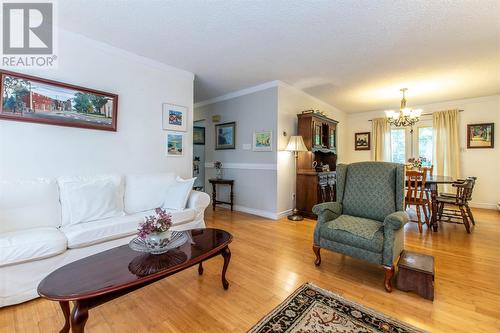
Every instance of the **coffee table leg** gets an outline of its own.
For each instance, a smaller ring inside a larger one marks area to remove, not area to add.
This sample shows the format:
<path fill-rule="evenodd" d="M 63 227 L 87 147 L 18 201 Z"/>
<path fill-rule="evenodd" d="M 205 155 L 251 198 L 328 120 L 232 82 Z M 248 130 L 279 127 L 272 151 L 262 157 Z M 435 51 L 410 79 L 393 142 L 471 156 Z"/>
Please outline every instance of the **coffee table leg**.
<path fill-rule="evenodd" d="M 229 247 L 226 246 L 221 252 L 221 256 L 222 255 L 224 259 L 224 263 L 222 273 L 222 283 L 225 290 L 227 290 L 229 286 L 229 284 L 225 276 L 230 260 L 231 256 L 231 251 L 230 253 Z"/>
<path fill-rule="evenodd" d="M 60 333 L 68 333 L 70 329 L 70 311 L 69 302 L 67 301 L 60 301 L 59 304 L 63 313 L 65 321 L 65 323 L 63 327 L 60 331 Z"/>
<path fill-rule="evenodd" d="M 202 264 L 202 262 L 199 263 L 198 271 L 199 275 L 202 275 L 204 271 Z"/>
<path fill-rule="evenodd" d="M 80 301 L 76 301 L 72 312 L 71 323 L 71 325 L 72 333 L 83 333 L 85 324 L 88 318 L 88 307 L 85 303 Z"/>

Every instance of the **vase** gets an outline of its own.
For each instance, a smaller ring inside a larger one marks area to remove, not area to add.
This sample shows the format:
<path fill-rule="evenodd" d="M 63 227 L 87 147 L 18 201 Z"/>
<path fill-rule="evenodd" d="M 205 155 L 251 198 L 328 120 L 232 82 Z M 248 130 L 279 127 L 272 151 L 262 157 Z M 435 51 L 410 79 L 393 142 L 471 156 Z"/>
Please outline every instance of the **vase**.
<path fill-rule="evenodd" d="M 221 168 L 217 168 L 216 171 L 216 178 L 218 179 L 222 179 L 222 170 Z"/>
<path fill-rule="evenodd" d="M 170 230 L 166 230 L 168 231 L 160 232 L 154 232 L 150 234 L 149 234 L 145 237 L 144 242 L 149 250 L 153 253 L 166 247 L 170 240 L 172 236 L 172 231 Z"/>

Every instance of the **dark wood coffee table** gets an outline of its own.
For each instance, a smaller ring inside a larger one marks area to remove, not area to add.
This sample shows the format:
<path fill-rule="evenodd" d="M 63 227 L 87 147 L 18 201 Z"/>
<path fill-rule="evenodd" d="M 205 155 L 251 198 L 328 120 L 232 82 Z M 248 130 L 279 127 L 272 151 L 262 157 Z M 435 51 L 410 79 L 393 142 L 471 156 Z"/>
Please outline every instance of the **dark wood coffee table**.
<path fill-rule="evenodd" d="M 59 268 L 42 280 L 38 287 L 38 293 L 41 297 L 59 302 L 65 318 L 65 324 L 60 332 L 69 332 L 71 326 L 72 332 L 84 332 L 84 327 L 88 317 L 88 310 L 116 298 L 198 264 L 198 274 L 203 274 L 202 262 L 215 256 L 222 255 L 224 259 L 224 264 L 222 270 L 222 284 L 224 289 L 228 289 L 229 284 L 225 276 L 231 255 L 228 245 L 232 240 L 232 234 L 222 230 L 209 228 L 190 230 L 194 243 L 187 242 L 183 245 L 164 254 L 154 255 L 133 251 L 127 244 L 79 260 Z M 74 302 L 70 321 L 70 311 L 69 300 Z"/>

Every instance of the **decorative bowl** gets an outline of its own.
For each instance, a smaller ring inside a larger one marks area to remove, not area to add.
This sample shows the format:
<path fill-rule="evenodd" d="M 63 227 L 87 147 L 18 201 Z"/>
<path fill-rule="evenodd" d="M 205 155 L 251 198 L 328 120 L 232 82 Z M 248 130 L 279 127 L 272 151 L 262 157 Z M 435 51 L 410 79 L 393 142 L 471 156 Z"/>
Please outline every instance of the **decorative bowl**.
<path fill-rule="evenodd" d="M 129 247 L 136 251 L 143 252 L 147 252 L 153 254 L 160 254 L 165 253 L 172 249 L 176 248 L 182 245 L 191 239 L 187 232 L 183 231 L 182 232 L 174 231 L 167 231 L 171 235 L 157 235 L 154 237 L 148 237 L 154 234 L 147 235 L 149 236 L 143 239 L 137 237 L 133 239 L 129 242 Z"/>

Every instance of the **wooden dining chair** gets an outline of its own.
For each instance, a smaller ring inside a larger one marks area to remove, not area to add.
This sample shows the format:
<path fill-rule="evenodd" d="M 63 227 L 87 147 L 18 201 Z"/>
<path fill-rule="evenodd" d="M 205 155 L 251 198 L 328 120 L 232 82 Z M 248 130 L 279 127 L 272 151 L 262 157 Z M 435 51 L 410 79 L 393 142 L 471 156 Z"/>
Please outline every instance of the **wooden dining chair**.
<path fill-rule="evenodd" d="M 438 211 L 438 221 L 451 223 L 464 224 L 467 233 L 470 233 L 470 222 L 475 226 L 475 221 L 471 210 L 468 203 L 472 198 L 473 191 L 477 177 L 469 177 L 465 180 L 461 179 L 451 185 L 456 189 L 456 194 L 446 193 L 442 193 L 437 197 Z M 456 206 L 459 210 L 452 208 Z M 447 220 L 444 220 L 443 217 L 447 217 Z"/>
<path fill-rule="evenodd" d="M 428 211 L 428 212 L 432 212 L 432 205 L 430 188 L 425 188 L 425 193 L 426 199 L 428 203 L 427 207 Z M 427 175 L 425 176 L 432 176 L 433 174 L 433 165 L 428 166 L 430 167 L 422 167 L 419 169 Z"/>
<path fill-rule="evenodd" d="M 423 211 L 426 224 L 429 228 L 430 224 L 428 210 L 428 199 L 424 197 L 425 189 L 426 177 L 426 173 L 421 171 L 414 170 L 406 171 L 406 185 L 405 208 L 409 206 L 415 206 L 417 217 L 418 228 L 420 233 L 422 233 L 422 221 L 420 209 Z"/>

